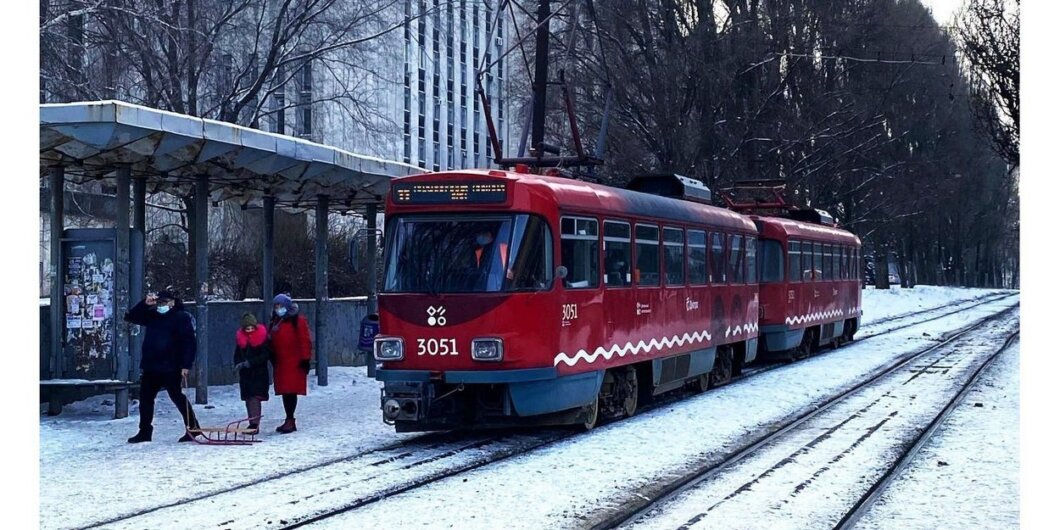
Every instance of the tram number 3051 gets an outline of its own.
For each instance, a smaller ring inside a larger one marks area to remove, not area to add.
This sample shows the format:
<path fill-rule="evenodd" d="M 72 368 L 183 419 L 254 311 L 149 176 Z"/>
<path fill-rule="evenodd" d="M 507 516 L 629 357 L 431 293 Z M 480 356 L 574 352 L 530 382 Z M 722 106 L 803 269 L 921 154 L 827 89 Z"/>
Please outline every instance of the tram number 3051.
<path fill-rule="evenodd" d="M 429 339 L 417 338 L 418 344 L 417 354 L 421 356 L 423 355 L 438 356 L 455 356 L 458 354 L 455 338 L 444 339 L 439 339 L 431 338 Z"/>

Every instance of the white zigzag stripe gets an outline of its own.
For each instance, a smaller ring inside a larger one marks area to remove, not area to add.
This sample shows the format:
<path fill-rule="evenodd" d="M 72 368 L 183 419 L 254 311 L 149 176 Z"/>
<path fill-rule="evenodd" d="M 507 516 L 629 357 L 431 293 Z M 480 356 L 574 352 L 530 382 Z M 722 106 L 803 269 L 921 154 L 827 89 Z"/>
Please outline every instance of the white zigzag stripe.
<path fill-rule="evenodd" d="M 844 316 L 844 311 L 840 309 L 823 312 L 816 312 L 804 315 L 793 317 L 788 317 L 784 320 L 787 325 L 801 324 L 807 322 L 815 321 L 825 319 L 840 317 Z"/>
<path fill-rule="evenodd" d="M 735 327 L 728 326 L 725 334 L 726 338 L 731 336 L 735 336 L 741 333 L 749 334 L 753 332 L 757 332 L 758 328 L 757 322 L 753 322 L 748 324 L 738 325 Z"/>
<path fill-rule="evenodd" d="M 573 357 L 561 352 L 554 357 L 554 367 L 562 362 L 569 366 L 573 366 L 581 360 L 591 364 L 601 357 L 608 361 L 614 356 L 636 355 L 640 353 L 645 353 L 665 347 L 670 348 L 676 346 L 711 340 L 711 335 L 706 330 L 690 334 L 686 333 L 681 336 L 665 337 L 661 340 L 653 338 L 647 343 L 642 340 L 635 345 L 631 342 L 621 346 L 616 344 L 607 349 L 599 347 L 590 354 L 585 350 L 579 350 Z"/>

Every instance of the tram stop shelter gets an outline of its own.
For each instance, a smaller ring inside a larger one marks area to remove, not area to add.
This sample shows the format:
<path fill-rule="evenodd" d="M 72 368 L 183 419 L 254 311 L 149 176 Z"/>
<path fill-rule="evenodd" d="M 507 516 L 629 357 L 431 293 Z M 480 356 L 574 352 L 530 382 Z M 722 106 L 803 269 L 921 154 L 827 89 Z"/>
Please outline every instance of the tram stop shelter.
<path fill-rule="evenodd" d="M 144 241 L 146 192 L 193 194 L 195 306 L 194 315 L 199 330 L 206 329 L 208 282 L 208 223 L 210 202 L 231 201 L 263 208 L 262 316 L 270 315 L 273 292 L 273 240 L 275 208 L 314 205 L 316 214 L 315 297 L 318 302 L 328 300 L 327 217 L 329 212 L 355 213 L 366 217 L 369 235 L 375 233 L 376 214 L 393 178 L 421 172 L 414 166 L 356 154 L 297 138 L 117 101 L 40 104 L 40 175 L 49 182 L 50 220 L 50 310 L 50 358 L 42 360 L 40 389 L 52 415 L 60 413 L 62 393 L 74 388 L 115 393 L 115 418 L 128 416 L 130 389 L 137 385 L 141 343 L 134 327 L 121 319 L 131 302 L 144 297 Z M 117 187 L 114 229 L 64 230 L 64 183 L 81 183 L 98 179 Z M 208 333 L 200 332 L 194 373 L 195 403 L 206 404 L 208 397 Z M 315 341 L 318 384 L 327 385 L 327 355 L 320 355 L 320 341 Z M 369 286 L 368 311 L 375 312 L 375 267 L 367 267 Z M 315 303 L 315 337 L 324 335 L 324 303 Z M 375 254 L 376 237 L 367 237 L 368 255 Z"/>

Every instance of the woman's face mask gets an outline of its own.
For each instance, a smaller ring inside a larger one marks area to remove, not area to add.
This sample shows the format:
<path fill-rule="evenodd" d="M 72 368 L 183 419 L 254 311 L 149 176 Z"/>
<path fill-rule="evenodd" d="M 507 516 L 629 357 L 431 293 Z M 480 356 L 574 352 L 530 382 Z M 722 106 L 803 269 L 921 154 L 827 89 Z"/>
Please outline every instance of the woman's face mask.
<path fill-rule="evenodd" d="M 482 234 L 483 235 L 478 235 L 476 238 L 476 243 L 480 246 L 484 246 L 490 243 L 492 241 L 491 240 L 490 236 Z"/>
<path fill-rule="evenodd" d="M 287 308 L 285 307 L 280 307 L 276 309 L 275 310 L 275 314 L 276 312 L 277 316 L 281 317 L 285 316 L 287 312 Z"/>

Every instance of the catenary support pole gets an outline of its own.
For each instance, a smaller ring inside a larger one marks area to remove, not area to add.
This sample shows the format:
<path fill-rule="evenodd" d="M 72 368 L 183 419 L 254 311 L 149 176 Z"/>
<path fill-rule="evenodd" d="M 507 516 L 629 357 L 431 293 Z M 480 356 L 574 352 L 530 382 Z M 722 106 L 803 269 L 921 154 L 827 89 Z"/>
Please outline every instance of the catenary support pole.
<path fill-rule="evenodd" d="M 196 332 L 197 342 L 195 404 L 208 404 L 208 310 L 207 305 L 208 283 L 208 252 L 209 182 L 207 174 L 196 176 L 194 201 L 195 207 L 194 225 L 195 243 L 194 285 L 196 297 Z"/>
<path fill-rule="evenodd" d="M 315 253 L 315 332 L 314 347 L 315 351 L 317 380 L 319 386 L 328 386 L 328 359 L 326 350 L 324 346 L 326 333 L 326 308 L 328 301 L 328 221 L 329 196 L 325 195 L 318 195 L 317 200 L 315 220 L 316 224 Z"/>
<path fill-rule="evenodd" d="M 114 272 L 114 315 L 122 315 L 130 305 L 130 197 L 131 169 L 128 165 L 118 166 L 116 173 L 116 214 L 115 218 L 116 234 L 116 252 Z M 131 325 L 115 317 L 115 327 L 114 354 L 116 358 L 116 371 L 114 379 L 124 381 L 130 381 L 130 355 L 129 332 Z M 129 406 L 129 388 L 125 387 L 115 392 L 115 419 L 127 417 Z"/>
<path fill-rule="evenodd" d="M 533 82 L 533 93 L 531 137 L 531 155 L 539 157 L 544 156 L 542 147 L 545 130 L 546 100 L 548 81 L 549 24 L 551 17 L 550 0 L 540 0 L 538 5 L 537 20 L 539 25 L 536 32 L 535 61 L 535 70 Z"/>
<path fill-rule="evenodd" d="M 367 239 L 366 265 L 367 271 L 367 308 L 368 314 L 374 314 L 378 312 L 377 297 L 377 268 L 376 257 L 377 253 L 376 230 L 377 204 L 372 203 L 367 205 L 366 219 L 367 227 L 366 235 Z M 367 375 L 374 378 L 376 370 L 376 362 L 371 352 L 366 357 Z"/>
<path fill-rule="evenodd" d="M 51 378 L 65 378 L 65 367 L 62 359 L 63 345 L 63 331 L 65 323 L 65 301 L 63 285 L 61 252 L 64 222 L 64 166 L 58 165 L 51 168 L 49 182 L 51 194 L 50 244 L 50 266 L 49 275 L 51 283 L 50 313 L 51 333 Z"/>
<path fill-rule="evenodd" d="M 274 231 L 275 209 L 275 197 L 266 194 L 263 200 L 263 213 L 262 217 L 263 231 L 262 280 L 263 317 L 262 322 L 268 322 L 272 313 L 272 303 L 274 284 L 273 270 L 274 260 Z"/>

